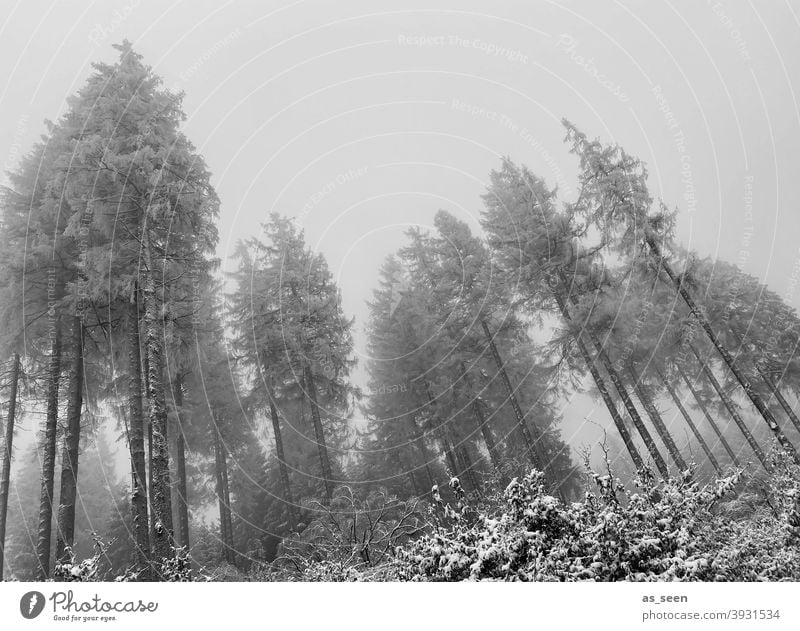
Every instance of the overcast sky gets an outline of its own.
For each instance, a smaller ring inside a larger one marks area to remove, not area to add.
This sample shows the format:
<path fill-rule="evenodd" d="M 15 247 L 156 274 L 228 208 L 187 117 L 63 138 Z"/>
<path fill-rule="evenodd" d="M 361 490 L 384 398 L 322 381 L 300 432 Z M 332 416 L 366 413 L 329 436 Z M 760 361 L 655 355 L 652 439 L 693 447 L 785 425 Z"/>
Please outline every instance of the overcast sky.
<path fill-rule="evenodd" d="M 573 194 L 576 160 L 566 152 L 560 120 L 565 116 L 591 136 L 618 142 L 649 164 L 652 194 L 681 209 L 677 236 L 686 247 L 740 264 L 798 307 L 800 300 L 793 278 L 800 275 L 798 148 L 800 144 L 800 10 L 787 2 L 647 2 L 445 1 L 327 1 L 245 2 L 145 0 L 39 2 L 2 0 L 0 35 L 0 165 L 10 169 L 44 130 L 43 119 L 59 117 L 66 99 L 86 81 L 93 61 L 113 61 L 112 45 L 127 37 L 170 88 L 185 90 L 186 132 L 209 163 L 222 204 L 219 255 L 225 260 L 238 238 L 253 234 L 272 210 L 299 218 L 310 245 L 324 253 L 342 289 L 345 309 L 364 327 L 365 307 L 384 257 L 403 243 L 402 233 L 409 225 L 429 225 L 437 209 L 445 208 L 476 225 L 488 174 L 506 154 L 559 186 L 563 198 Z M 577 427 L 595 404 L 577 400 L 567 427 Z"/>

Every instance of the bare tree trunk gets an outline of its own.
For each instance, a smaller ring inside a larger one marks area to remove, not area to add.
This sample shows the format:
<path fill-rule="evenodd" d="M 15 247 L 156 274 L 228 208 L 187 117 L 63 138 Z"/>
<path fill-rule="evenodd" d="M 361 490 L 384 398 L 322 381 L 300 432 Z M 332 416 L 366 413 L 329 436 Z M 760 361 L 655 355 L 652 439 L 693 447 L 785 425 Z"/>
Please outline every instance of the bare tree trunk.
<path fill-rule="evenodd" d="M 664 422 L 645 390 L 644 386 L 639 375 L 633 365 L 629 363 L 627 368 L 636 392 L 647 413 L 668 451 L 672 459 L 677 466 L 680 472 L 685 472 L 688 468 Z"/>
<path fill-rule="evenodd" d="M 407 477 L 410 483 L 412 491 L 416 497 L 421 497 L 426 493 L 420 486 L 416 476 L 413 471 L 407 471 Z"/>
<path fill-rule="evenodd" d="M 471 407 L 489 455 L 491 465 L 496 475 L 502 480 L 504 476 L 497 449 L 497 445 L 488 422 L 485 412 L 484 403 L 479 393 L 474 393 L 473 383 L 466 368 L 466 365 L 462 362 L 461 366 L 466 386 L 472 396 Z"/>
<path fill-rule="evenodd" d="M 310 366 L 304 366 L 306 387 L 311 409 L 319 457 L 325 486 L 326 496 L 328 503 L 332 502 L 333 491 L 332 472 L 324 435 L 318 403 L 316 387 L 313 372 Z"/>
<path fill-rule="evenodd" d="M 460 476 L 459 468 L 454 453 L 454 448 L 448 436 L 444 436 L 443 439 L 445 455 L 448 470 L 451 478 Z"/>
<path fill-rule="evenodd" d="M 150 578 L 150 531 L 148 509 L 148 490 L 147 480 L 148 472 L 145 460 L 142 374 L 139 323 L 138 288 L 134 287 L 128 314 L 128 351 L 129 367 L 128 401 L 130 420 L 129 436 L 132 476 L 131 508 L 134 530 L 134 539 L 136 547 L 136 563 L 144 578 Z"/>
<path fill-rule="evenodd" d="M 714 332 L 708 320 L 683 285 L 680 277 L 676 275 L 669 264 L 663 256 L 658 245 L 652 237 L 648 235 L 647 242 L 653 253 L 657 258 L 661 268 L 665 271 L 691 312 L 700 324 L 709 339 L 715 347 L 726 365 L 742 387 L 763 418 L 770 430 L 786 452 L 792 457 L 795 463 L 800 464 L 800 458 L 794 446 L 783 433 L 768 407 L 758 393 L 753 388 L 743 371 L 739 369 L 729 352 Z"/>
<path fill-rule="evenodd" d="M 800 432 L 800 421 L 792 408 L 768 373 L 757 363 L 756 366 L 759 373 L 765 383 L 778 401 L 797 431 Z"/>
<path fill-rule="evenodd" d="M 221 438 L 219 414 L 215 413 L 212 431 L 214 439 L 215 457 L 216 493 L 218 498 L 220 529 L 224 559 L 232 565 L 235 561 L 232 538 L 229 499 L 226 489 L 227 460 Z"/>
<path fill-rule="evenodd" d="M 454 452 L 454 449 L 447 427 L 438 414 L 438 406 L 431 390 L 429 382 L 425 381 L 424 385 L 429 407 L 431 411 L 431 418 L 440 442 L 445 458 L 447 472 L 450 478 L 459 476 L 459 469 Z"/>
<path fill-rule="evenodd" d="M 268 391 L 271 418 L 276 449 L 276 455 L 279 466 L 279 472 L 283 488 L 284 500 L 288 507 L 293 527 L 297 524 L 299 520 L 298 511 L 293 499 L 287 462 L 286 462 L 279 416 L 277 409 L 271 394 Z"/>
<path fill-rule="evenodd" d="M 215 491 L 218 501 L 220 537 L 223 557 L 227 562 L 228 558 L 227 544 L 228 546 L 227 525 L 227 521 L 225 517 L 226 505 L 225 507 L 222 477 L 222 465 L 218 418 L 215 412 L 214 419 L 214 427 L 212 427 L 212 431 L 214 443 L 215 467 L 215 479 L 216 477 Z"/>
<path fill-rule="evenodd" d="M 144 430 L 146 441 L 146 482 L 145 486 L 147 492 L 146 497 L 148 516 L 148 529 L 152 563 L 152 547 L 155 540 L 155 517 L 153 509 L 153 468 L 152 464 L 153 456 L 153 433 L 149 415 L 149 402 L 148 409 L 143 411 L 143 416 Z M 142 379 L 143 395 L 149 397 L 149 362 L 147 352 L 140 334 L 140 354 L 143 371 Z"/>
<path fill-rule="evenodd" d="M 430 467 L 430 462 L 432 462 L 424 437 L 413 415 L 408 414 L 407 417 L 412 438 L 419 450 L 429 483 L 428 493 L 435 484 L 435 479 Z"/>
<path fill-rule="evenodd" d="M 225 509 L 226 529 L 228 537 L 229 562 L 233 565 L 236 565 L 237 559 L 232 522 L 231 500 L 230 496 L 229 479 L 227 452 L 224 443 L 220 441 L 222 460 L 222 486 Z"/>
<path fill-rule="evenodd" d="M 597 368 L 595 361 L 591 356 L 583 341 L 580 333 L 572 328 L 572 319 L 563 300 L 557 292 L 553 291 L 554 298 L 565 320 L 570 327 L 580 352 L 591 374 L 616 427 L 637 470 L 641 470 L 646 466 L 638 451 L 629 431 L 610 394 L 604 379 Z"/>
<path fill-rule="evenodd" d="M 649 432 L 646 428 L 623 382 L 597 337 L 587 330 L 587 334 L 595 349 L 596 353 L 624 404 L 625 407 L 662 477 L 669 478 L 668 468 Z M 572 304 L 578 304 L 577 296 L 571 296 Z M 559 301 L 558 289 L 554 288 L 553 292 Z M 566 284 L 562 274 L 561 276 L 561 286 Z M 562 306 L 562 313 L 566 310 Z"/>
<path fill-rule="evenodd" d="M 677 393 L 663 374 L 656 369 L 659 377 L 690 429 L 695 438 L 698 442 L 706 455 L 707 459 L 712 465 L 715 471 L 718 475 L 722 475 L 722 470 L 719 464 L 705 440 L 685 408 Z"/>
<path fill-rule="evenodd" d="M 469 455 L 468 449 L 466 443 L 459 446 L 458 451 L 462 463 L 464 474 L 471 489 L 476 493 L 480 491 L 480 487 L 472 461 Z"/>
<path fill-rule="evenodd" d="M 183 401 L 183 390 L 182 377 L 177 374 L 173 386 L 173 392 L 177 423 L 176 450 L 176 471 L 177 479 L 176 498 L 178 522 L 178 535 L 179 545 L 183 547 L 188 551 L 190 544 L 188 501 L 188 490 L 186 470 L 185 445 L 182 411 Z"/>
<path fill-rule="evenodd" d="M 20 355 L 14 354 L 11 376 L 11 385 L 8 412 L 6 423 L 6 434 L 4 444 L 2 468 L 0 472 L 0 580 L 3 576 L 4 566 L 7 509 L 10 480 L 10 471 L 13 452 L 13 443 L 15 424 L 19 375 L 20 371 Z"/>
<path fill-rule="evenodd" d="M 69 387 L 67 415 L 62 456 L 62 464 L 60 490 L 60 499 L 57 522 L 56 555 L 57 562 L 62 563 L 68 561 L 70 557 L 68 550 L 72 548 L 74 541 L 74 534 L 81 425 L 81 415 L 83 399 L 83 383 L 84 377 L 83 354 L 84 343 L 82 322 L 80 316 L 74 316 L 72 324 L 71 363 L 68 373 Z"/>
<path fill-rule="evenodd" d="M 56 322 L 51 342 L 51 349 L 48 379 L 47 406 L 42 452 L 42 465 L 39 521 L 37 541 L 37 556 L 38 564 L 36 577 L 38 581 L 43 581 L 50 577 L 50 563 L 52 535 L 53 504 L 58 416 L 58 405 L 61 365 L 61 334 L 60 323 Z"/>
<path fill-rule="evenodd" d="M 656 445 L 641 418 L 624 384 L 598 339 L 593 334 L 589 335 L 599 358 L 619 395 L 626 409 L 659 471 L 665 478 L 669 477 L 668 469 L 665 461 L 657 449 Z"/>
<path fill-rule="evenodd" d="M 491 353 L 494 360 L 514 413 L 518 431 L 524 443 L 530 461 L 540 472 L 545 472 L 544 463 L 540 451 L 539 446 L 532 436 L 524 415 L 516 397 L 515 392 L 511 384 L 493 337 L 486 321 L 482 319 L 481 324 Z"/>
<path fill-rule="evenodd" d="M 472 401 L 472 405 L 473 413 L 478 424 L 490 458 L 490 462 L 495 473 L 501 480 L 504 479 L 504 475 L 501 464 L 496 442 L 488 423 L 485 412 L 484 403 L 479 396 L 475 396 Z"/>
<path fill-rule="evenodd" d="M 152 258 L 150 253 L 149 238 L 146 230 L 144 236 L 144 255 L 146 267 L 144 271 L 144 292 L 148 380 L 149 419 L 152 432 L 152 453 L 151 466 L 152 470 L 151 499 L 154 524 L 152 546 L 154 562 L 159 563 L 173 556 L 173 532 L 169 460 L 166 398 L 162 372 L 163 368 L 163 346 L 162 341 L 164 330 L 161 314 L 161 302 L 157 295 Z"/>
<path fill-rule="evenodd" d="M 708 411 L 705 405 L 701 399 L 696 389 L 682 368 L 678 365 L 678 370 L 688 388 L 712 429 L 733 463 L 737 467 L 741 466 L 740 462 L 727 441 L 723 433 Z"/>
<path fill-rule="evenodd" d="M 597 354 L 625 407 L 661 475 L 665 478 L 669 477 L 669 472 L 665 461 L 657 449 L 656 445 L 639 414 L 624 384 L 598 339 L 593 334 L 589 335 Z"/>
<path fill-rule="evenodd" d="M 692 351 L 706 377 L 712 385 L 739 429 L 765 469 L 769 471 L 769 465 L 764 453 L 741 417 L 738 412 L 735 406 L 714 375 L 708 363 L 702 360 L 694 346 L 690 345 Z"/>
<path fill-rule="evenodd" d="M 152 546 L 155 540 L 155 524 L 156 520 L 153 508 L 153 495 L 154 491 L 153 480 L 153 431 L 148 412 L 148 418 L 146 419 L 147 441 L 147 500 L 149 520 L 148 525 L 149 538 L 151 543 L 151 555 L 152 553 Z M 145 392 L 150 391 L 145 378 Z"/>
<path fill-rule="evenodd" d="M 544 445 L 542 441 L 543 435 L 532 422 L 537 434 L 534 440 L 531 434 L 525 416 L 517 399 L 515 390 L 512 386 L 503 361 L 500 355 L 491 332 L 486 321 L 481 319 L 481 324 L 492 355 L 499 372 L 513 410 L 519 430 L 525 443 L 529 456 L 533 465 L 550 479 L 550 483 L 555 489 L 561 500 L 566 504 L 566 497 L 561 487 L 563 480 L 554 481 L 546 468 L 542 452 Z"/>
<path fill-rule="evenodd" d="M 295 526 L 299 521 L 299 514 L 298 507 L 295 505 L 292 492 L 288 466 L 285 456 L 280 420 L 274 397 L 268 379 L 269 375 L 266 357 L 266 352 L 262 350 L 260 354 L 260 360 L 267 396 L 269 400 L 270 414 L 276 448 L 276 455 L 279 467 L 279 473 L 283 489 L 284 499 L 289 511 L 292 526 Z"/>

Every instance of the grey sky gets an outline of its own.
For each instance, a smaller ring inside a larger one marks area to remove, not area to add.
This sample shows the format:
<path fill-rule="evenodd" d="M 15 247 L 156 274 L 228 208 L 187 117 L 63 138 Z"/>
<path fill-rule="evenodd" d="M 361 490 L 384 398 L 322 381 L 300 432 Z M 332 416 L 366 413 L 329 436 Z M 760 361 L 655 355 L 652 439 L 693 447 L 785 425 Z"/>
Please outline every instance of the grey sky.
<path fill-rule="evenodd" d="M 8 169 L 44 130 L 43 118 L 57 118 L 67 96 L 79 88 L 90 72 L 90 62 L 115 58 L 111 44 L 129 38 L 170 88 L 185 90 L 186 131 L 210 164 L 222 203 L 220 257 L 227 257 L 238 238 L 253 234 L 271 210 L 300 217 L 311 246 L 324 252 L 341 286 L 346 310 L 364 326 L 365 307 L 383 257 L 403 243 L 402 231 L 410 225 L 428 225 L 439 207 L 448 209 L 476 226 L 487 175 L 504 153 L 532 168 L 569 197 L 576 168 L 563 143 L 562 116 L 571 120 L 591 136 L 617 141 L 649 163 L 652 194 L 680 207 L 678 240 L 698 252 L 739 263 L 799 306 L 800 246 L 797 237 L 800 190 L 796 158 L 800 137 L 800 10 L 787 2 L 619 2 L 469 1 L 221 2 L 217 1 L 3 2 L 0 36 L 0 164 Z M 568 407 L 569 427 L 576 429 L 592 406 L 582 397 Z"/>

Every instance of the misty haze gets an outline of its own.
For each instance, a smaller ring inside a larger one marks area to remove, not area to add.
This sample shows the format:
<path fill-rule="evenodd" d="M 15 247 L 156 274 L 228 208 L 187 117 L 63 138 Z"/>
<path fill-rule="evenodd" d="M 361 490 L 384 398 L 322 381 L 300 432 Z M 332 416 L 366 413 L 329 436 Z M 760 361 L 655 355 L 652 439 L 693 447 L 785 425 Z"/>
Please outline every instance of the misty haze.
<path fill-rule="evenodd" d="M 6 4 L 0 28 L 0 104 L 0 577 L 10 581 L 800 581 L 800 250 L 797 243 L 800 40 L 800 11 L 787 2 L 432 2 L 166 2 L 121 0 L 96 3 Z M 31 591 L 27 618 L 40 603 Z"/>

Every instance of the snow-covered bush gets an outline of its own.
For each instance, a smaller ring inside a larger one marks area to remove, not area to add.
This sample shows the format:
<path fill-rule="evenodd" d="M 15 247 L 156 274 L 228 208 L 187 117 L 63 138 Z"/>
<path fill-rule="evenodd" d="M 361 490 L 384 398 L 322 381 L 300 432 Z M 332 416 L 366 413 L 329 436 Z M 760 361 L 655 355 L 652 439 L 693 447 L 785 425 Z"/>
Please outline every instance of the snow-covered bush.
<path fill-rule="evenodd" d="M 69 558 L 64 561 L 56 563 L 54 568 L 53 575 L 54 580 L 69 582 L 89 582 L 103 580 L 100 576 L 102 548 L 96 541 L 96 552 L 93 556 L 78 562 L 72 548 L 67 547 L 65 551 Z"/>
<path fill-rule="evenodd" d="M 777 580 L 800 577 L 800 469 L 784 457 L 776 454 L 764 501 L 748 519 L 731 520 L 722 506 L 744 482 L 741 469 L 704 487 L 693 481 L 691 470 L 678 480 L 656 481 L 647 471 L 638 476 L 630 493 L 611 475 L 592 475 L 595 487 L 581 501 L 566 506 L 545 491 L 543 474 L 535 470 L 521 479 L 515 478 L 503 492 L 476 511 L 463 500 L 454 508 L 438 502 L 428 533 L 398 550 L 394 576 L 400 580 L 651 581 Z M 454 491 L 459 494 L 460 484 L 454 479 Z"/>
<path fill-rule="evenodd" d="M 124 570 L 123 574 L 116 575 L 112 574 L 105 558 L 106 546 L 99 538 L 95 538 L 95 554 L 78 562 L 72 549 L 67 547 L 68 560 L 55 565 L 53 579 L 57 581 L 74 582 L 102 582 L 106 581 L 123 582 L 130 582 L 142 580 L 144 574 L 141 570 L 130 567 Z M 173 548 L 173 556 L 153 568 L 153 572 L 155 580 L 166 582 L 180 582 L 207 581 L 211 579 L 202 570 L 198 571 L 193 570 L 187 553 L 186 548 Z"/>
<path fill-rule="evenodd" d="M 772 472 L 768 479 L 756 485 L 761 500 L 748 518 L 739 520 L 721 519 L 716 522 L 714 535 L 720 546 L 714 561 L 715 580 L 756 581 L 800 580 L 800 468 L 782 451 L 773 453 L 771 457 Z"/>

